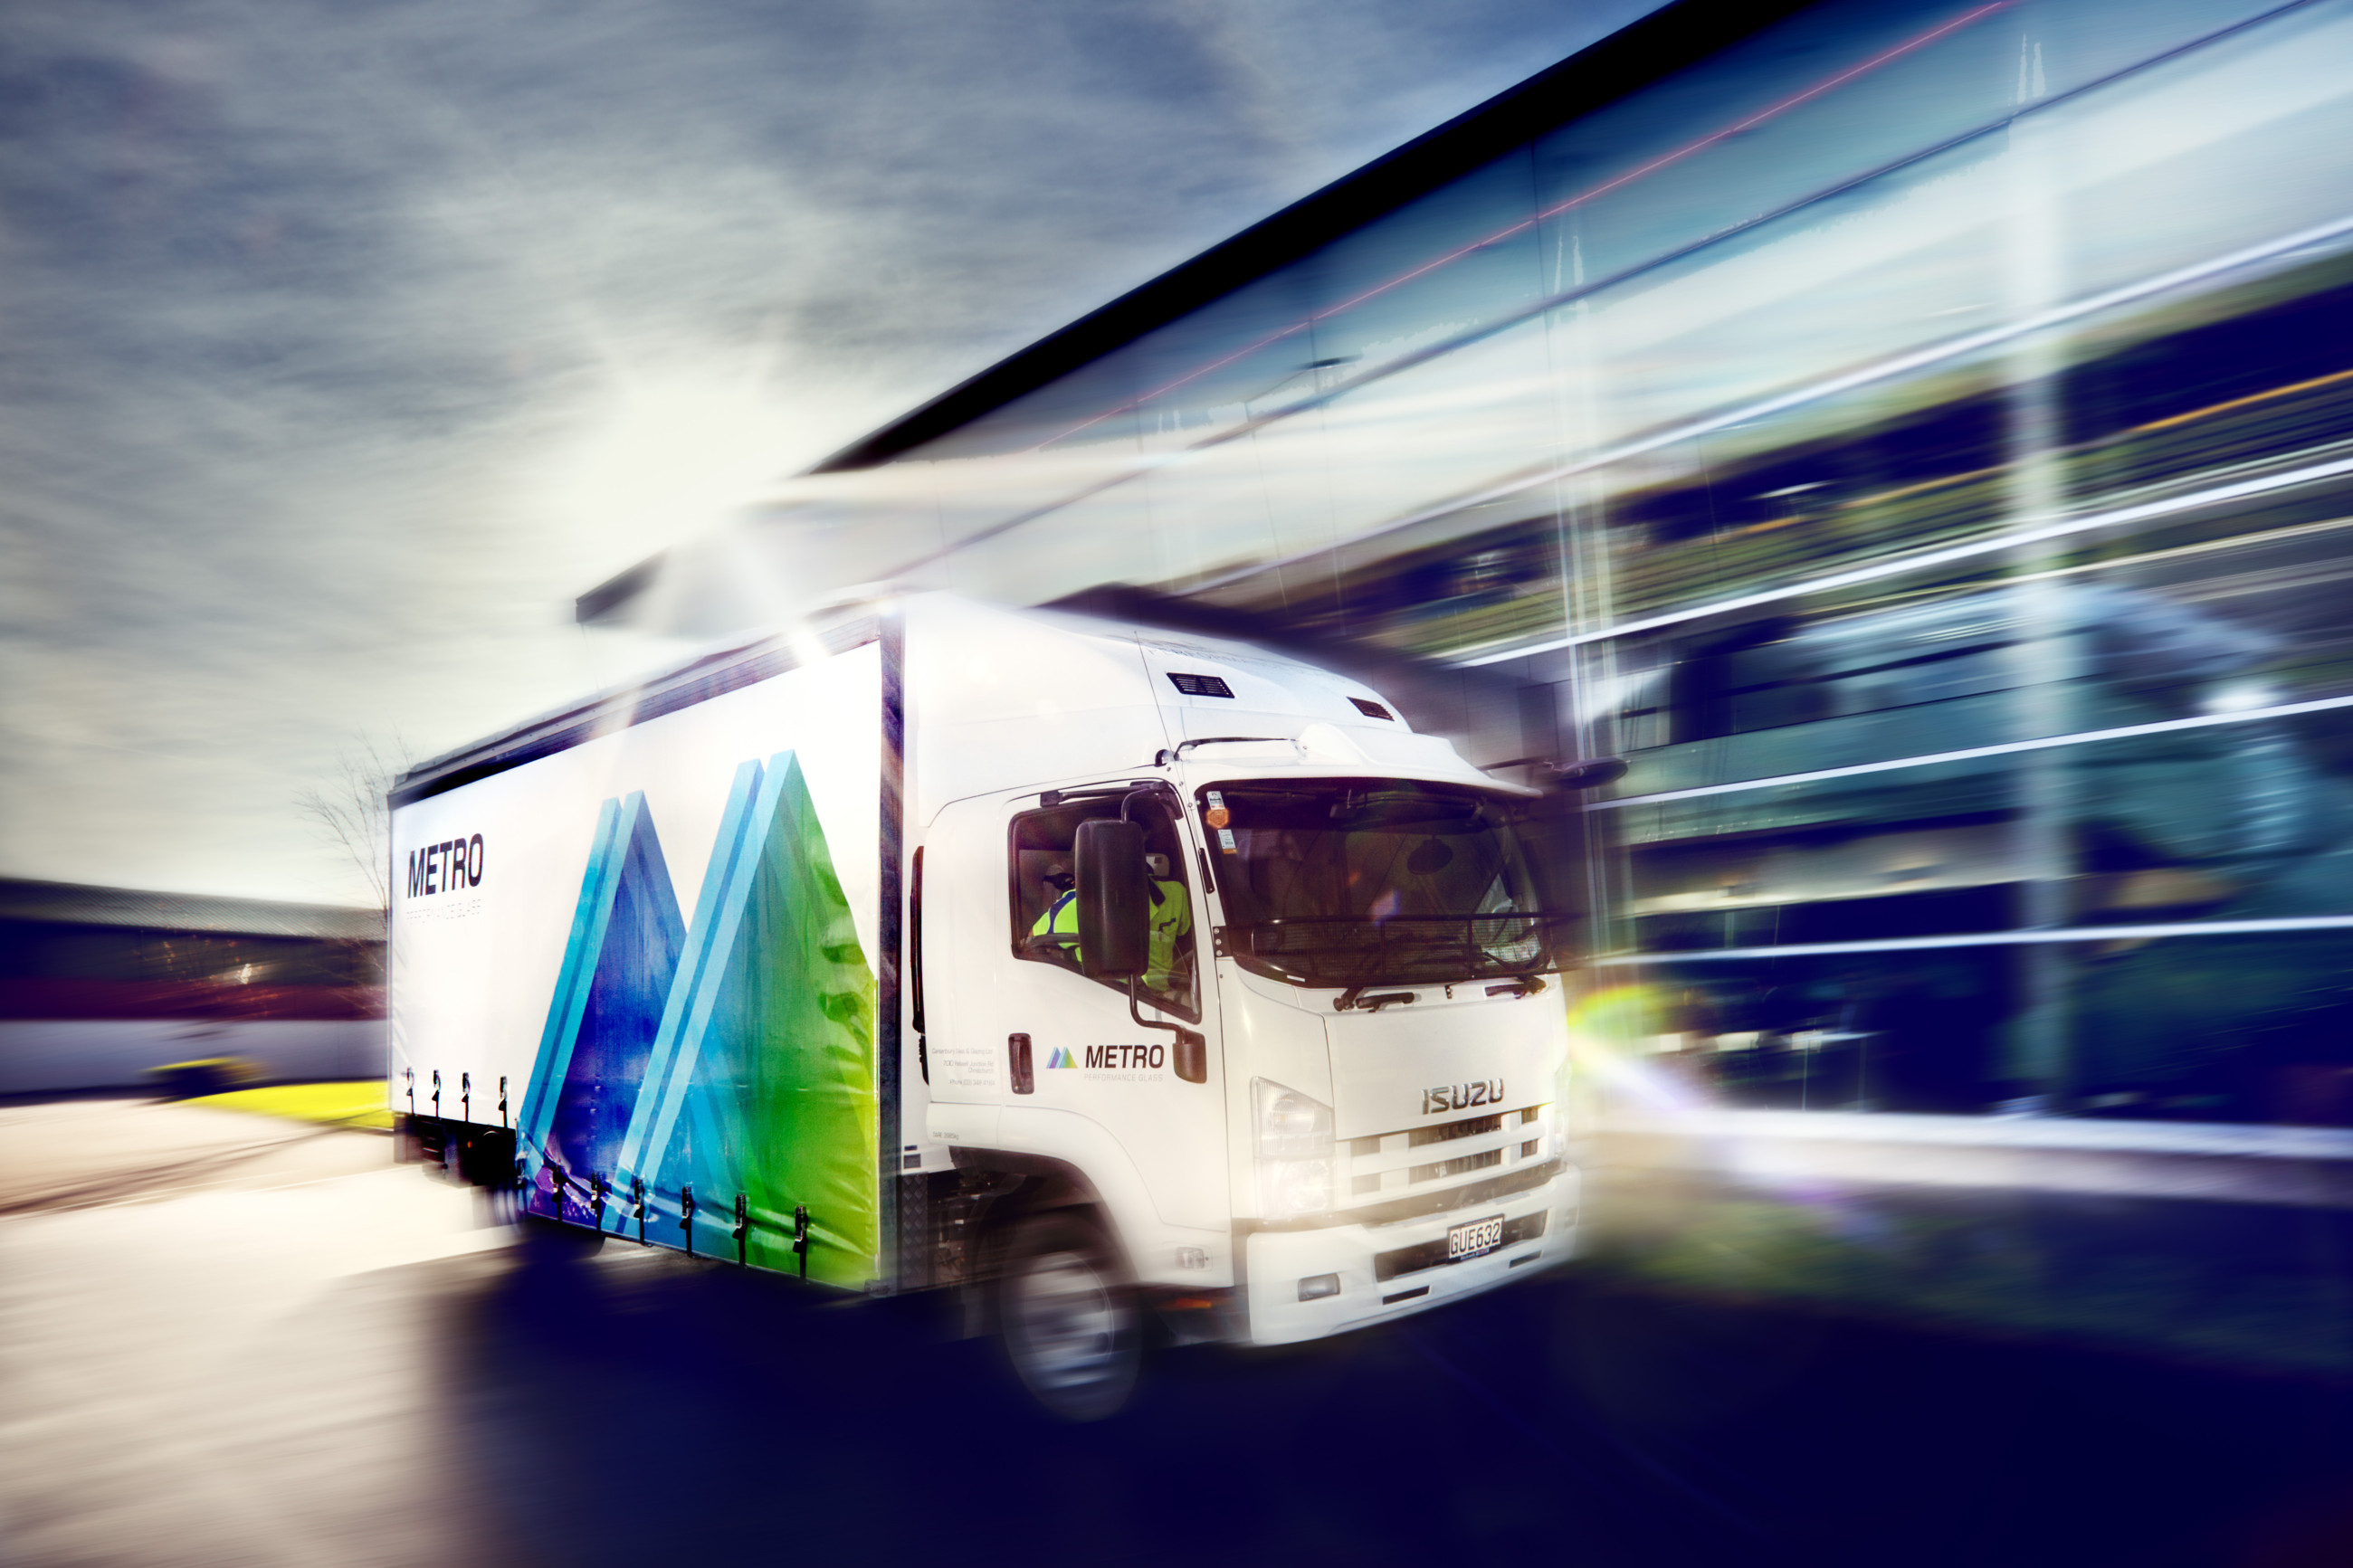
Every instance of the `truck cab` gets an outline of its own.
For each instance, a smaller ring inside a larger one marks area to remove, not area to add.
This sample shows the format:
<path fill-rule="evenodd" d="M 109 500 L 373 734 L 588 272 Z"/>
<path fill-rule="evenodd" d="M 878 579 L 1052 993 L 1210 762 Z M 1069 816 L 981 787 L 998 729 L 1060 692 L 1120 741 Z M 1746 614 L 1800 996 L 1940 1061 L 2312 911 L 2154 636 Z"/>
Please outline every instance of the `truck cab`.
<path fill-rule="evenodd" d="M 1574 805 L 1481 773 L 1440 739 L 1413 734 L 1383 696 L 1344 677 L 1234 644 L 991 615 L 994 637 L 922 635 L 923 610 L 910 607 L 911 1020 L 920 1091 L 910 1084 L 908 1165 L 956 1174 L 959 1191 L 1023 1190 L 971 1272 L 989 1280 L 1016 1366 L 1050 1404 L 1078 1405 L 1119 1388 L 1138 1313 L 1155 1309 L 1185 1337 L 1282 1344 L 1408 1314 L 1493 1286 L 1575 1247 L 1577 1175 L 1566 1161 L 1559 1099 L 1568 1026 L 1557 970 L 1574 932 L 1578 884 Z M 992 730 L 1008 687 L 1030 705 L 1031 731 L 1103 746 L 1106 766 L 939 799 L 942 772 L 968 773 L 1010 761 L 960 742 L 959 730 Z M 1053 670 L 1047 698 L 1016 671 Z M 925 668 L 950 648 L 965 650 L 951 670 Z"/>

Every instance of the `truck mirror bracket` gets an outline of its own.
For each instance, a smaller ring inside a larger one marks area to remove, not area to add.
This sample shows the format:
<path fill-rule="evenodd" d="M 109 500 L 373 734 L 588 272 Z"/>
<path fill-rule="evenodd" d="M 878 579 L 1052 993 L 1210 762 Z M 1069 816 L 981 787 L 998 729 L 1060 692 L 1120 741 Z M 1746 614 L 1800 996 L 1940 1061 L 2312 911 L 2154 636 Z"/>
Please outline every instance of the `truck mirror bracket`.
<path fill-rule="evenodd" d="M 1483 765 L 1482 771 L 1493 773 L 1514 767 L 1532 767 L 1549 788 L 1556 791 L 1578 791 L 1600 787 L 1624 775 L 1630 765 L 1623 758 L 1563 759 L 1540 755 L 1515 758 Z"/>
<path fill-rule="evenodd" d="M 1131 1016 L 1139 1026 L 1169 1030 L 1176 1037 L 1172 1057 L 1176 1076 L 1185 1082 L 1205 1083 L 1208 1074 L 1206 1038 L 1202 1034 L 1176 1023 L 1144 1017 L 1139 1005 L 1140 977 L 1130 975 L 1128 989 Z"/>

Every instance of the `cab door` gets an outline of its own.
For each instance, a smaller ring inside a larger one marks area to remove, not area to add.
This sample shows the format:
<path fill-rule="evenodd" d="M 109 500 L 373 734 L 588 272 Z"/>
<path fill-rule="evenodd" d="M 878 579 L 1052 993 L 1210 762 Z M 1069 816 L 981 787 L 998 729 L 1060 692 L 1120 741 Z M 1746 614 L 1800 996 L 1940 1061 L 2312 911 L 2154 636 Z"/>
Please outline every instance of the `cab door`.
<path fill-rule="evenodd" d="M 1086 977 L 1068 942 L 1040 923 L 1063 890 L 1055 874 L 1070 870 L 1077 824 L 1092 816 L 1117 816 L 1130 784 L 1113 780 L 1097 787 L 970 799 L 945 807 L 926 837 L 927 918 L 924 940 L 934 1104 L 956 1103 L 938 1124 L 962 1120 L 976 1142 L 995 1124 L 1002 1146 L 1067 1159 L 1102 1184 L 1114 1176 L 1091 1168 L 1109 1156 L 1125 1159 L 1164 1225 L 1225 1231 L 1229 1224 L 1222 1066 L 1208 959 L 1208 930 L 1194 866 L 1198 858 L 1173 792 L 1145 816 L 1165 936 L 1155 953 L 1155 984 L 1137 1009 L 1145 1019 L 1180 1026 L 1204 1038 L 1202 1082 L 1183 1079 L 1176 1033 L 1135 1022 L 1125 988 Z"/>

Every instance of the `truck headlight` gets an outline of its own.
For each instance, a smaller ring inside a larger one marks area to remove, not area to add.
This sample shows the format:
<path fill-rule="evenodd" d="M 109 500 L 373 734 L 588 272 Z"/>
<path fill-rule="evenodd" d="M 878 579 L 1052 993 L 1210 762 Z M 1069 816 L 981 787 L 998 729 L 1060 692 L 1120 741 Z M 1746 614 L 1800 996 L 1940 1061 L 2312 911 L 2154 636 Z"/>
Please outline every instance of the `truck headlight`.
<path fill-rule="evenodd" d="M 1333 1197 L 1334 1119 L 1331 1108 L 1285 1086 L 1261 1079 L 1252 1080 L 1254 1138 L 1262 1216 L 1272 1221 L 1329 1210 Z"/>

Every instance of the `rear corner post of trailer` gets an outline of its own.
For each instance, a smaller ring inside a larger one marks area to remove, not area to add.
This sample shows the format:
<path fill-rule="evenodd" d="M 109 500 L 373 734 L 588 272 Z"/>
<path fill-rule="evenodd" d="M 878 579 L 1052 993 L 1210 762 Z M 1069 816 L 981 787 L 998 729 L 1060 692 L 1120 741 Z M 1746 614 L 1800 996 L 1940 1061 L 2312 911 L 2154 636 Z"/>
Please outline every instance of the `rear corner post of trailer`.
<path fill-rule="evenodd" d="M 456 1175 L 510 1195 L 516 1220 L 560 1246 L 620 1239 L 865 1292 L 955 1289 L 970 1327 L 999 1332 L 1020 1377 L 1048 1407 L 1084 1419 L 1123 1402 L 1145 1341 L 1285 1343 L 1398 1317 L 1492 1287 L 1574 1249 L 1578 1207 L 1559 1104 L 1568 1024 L 1557 975 L 1581 881 L 1573 798 L 1497 783 L 1354 679 L 1237 643 L 921 595 L 833 626 L 819 656 L 804 640 L 754 640 L 424 764 L 394 793 L 391 1089 L 408 1147 Z"/>

